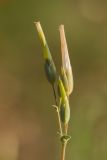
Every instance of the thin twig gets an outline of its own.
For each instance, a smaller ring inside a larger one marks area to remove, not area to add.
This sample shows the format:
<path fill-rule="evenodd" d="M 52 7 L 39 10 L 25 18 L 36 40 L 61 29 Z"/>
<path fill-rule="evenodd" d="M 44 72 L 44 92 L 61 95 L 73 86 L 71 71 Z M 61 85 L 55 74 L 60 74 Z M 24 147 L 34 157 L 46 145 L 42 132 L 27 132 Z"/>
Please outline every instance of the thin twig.
<path fill-rule="evenodd" d="M 62 128 L 60 116 L 58 104 L 57 99 L 55 88 L 55 87 L 56 86 L 52 85 L 54 96 L 56 106 L 58 119 L 59 127 L 60 132 L 60 136 L 63 136 Z M 61 151 L 61 160 L 65 160 L 65 154 L 67 142 L 65 141 L 66 142 L 62 142 L 62 145 L 61 148 L 62 146 Z M 64 126 L 65 130 L 65 134 L 67 134 L 68 126 L 68 124 Z"/>
<path fill-rule="evenodd" d="M 61 122 L 60 118 L 59 109 L 57 108 L 58 119 L 60 132 L 60 136 L 62 136 L 63 135 L 62 130 Z"/>
<path fill-rule="evenodd" d="M 62 142 L 62 143 L 61 156 L 61 160 L 65 160 L 65 153 L 67 142 Z"/>
<path fill-rule="evenodd" d="M 62 136 L 62 129 L 60 116 L 59 110 L 58 106 L 56 93 L 55 88 L 55 87 L 56 86 L 52 85 L 54 95 L 55 101 L 56 106 L 57 110 L 58 122 L 59 124 L 60 136 Z"/>
<path fill-rule="evenodd" d="M 54 95 L 55 102 L 56 106 L 58 106 L 57 102 L 57 98 L 55 88 L 54 84 L 53 83 L 52 87 Z"/>

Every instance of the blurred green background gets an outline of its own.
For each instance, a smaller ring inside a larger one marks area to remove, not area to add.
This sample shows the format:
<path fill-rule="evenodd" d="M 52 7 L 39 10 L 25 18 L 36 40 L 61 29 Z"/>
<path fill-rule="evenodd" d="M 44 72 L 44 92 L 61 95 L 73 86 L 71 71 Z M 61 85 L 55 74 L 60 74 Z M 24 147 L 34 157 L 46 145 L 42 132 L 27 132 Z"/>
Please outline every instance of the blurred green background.
<path fill-rule="evenodd" d="M 65 25 L 66 34 L 70 56 L 72 64 L 74 79 L 74 91 L 70 98 L 71 110 L 71 117 L 69 131 L 72 136 L 70 143 L 68 145 L 66 156 L 66 160 L 107 160 L 107 1 L 105 0 L 61 0 L 57 1 L 57 0 L 52 1 L 46 0 L 0 0 L 0 160 L 59 160 L 60 152 L 60 142 L 56 132 L 58 131 L 57 116 L 51 106 L 54 104 L 54 100 L 52 90 L 46 79 L 44 74 L 42 52 L 39 39 L 33 22 L 40 20 L 58 70 L 60 70 L 61 61 L 60 54 L 60 43 L 58 27 L 61 23 Z"/>

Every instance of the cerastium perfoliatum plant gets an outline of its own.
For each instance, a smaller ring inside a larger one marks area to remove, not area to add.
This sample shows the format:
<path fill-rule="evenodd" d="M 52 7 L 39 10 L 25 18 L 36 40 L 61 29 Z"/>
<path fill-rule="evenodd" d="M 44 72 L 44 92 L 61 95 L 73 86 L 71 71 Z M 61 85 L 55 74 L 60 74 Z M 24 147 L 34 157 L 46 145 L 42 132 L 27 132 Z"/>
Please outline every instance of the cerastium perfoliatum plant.
<path fill-rule="evenodd" d="M 70 112 L 69 97 L 73 90 L 73 79 L 72 70 L 69 57 L 67 45 L 64 29 L 64 25 L 60 25 L 59 28 L 61 44 L 62 62 L 61 71 L 61 75 L 59 76 L 57 71 L 48 46 L 44 33 L 41 26 L 40 22 L 35 22 L 35 27 L 36 25 L 37 30 L 42 46 L 43 49 L 44 65 L 46 76 L 53 89 L 55 101 L 55 105 L 52 106 L 56 109 L 58 117 L 59 128 L 59 132 L 61 144 L 61 159 L 59 160 L 65 160 L 65 152 L 67 144 L 71 137 L 68 134 L 68 128 L 70 117 Z"/>

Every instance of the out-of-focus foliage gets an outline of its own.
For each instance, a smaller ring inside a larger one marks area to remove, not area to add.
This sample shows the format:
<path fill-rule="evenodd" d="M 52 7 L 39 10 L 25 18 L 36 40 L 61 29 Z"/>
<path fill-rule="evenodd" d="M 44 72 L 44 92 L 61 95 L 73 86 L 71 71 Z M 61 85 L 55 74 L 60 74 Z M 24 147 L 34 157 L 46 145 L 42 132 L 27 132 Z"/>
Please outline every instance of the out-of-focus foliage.
<path fill-rule="evenodd" d="M 60 66 L 61 62 L 60 57 L 60 41 L 58 29 L 58 26 L 63 23 L 65 27 L 70 57 L 71 58 L 74 78 L 74 92 L 70 98 L 71 116 L 69 132 L 71 135 L 71 142 L 68 146 L 67 156 L 67 160 L 106 160 L 107 154 L 107 84 L 107 1 L 103 0 L 83 0 L 59 1 L 25 0 L 0 0 L 0 160 L 29 160 L 42 159 L 50 160 L 59 159 L 59 149 L 60 143 L 58 143 L 58 137 L 56 133 L 57 128 L 58 128 L 56 115 L 51 107 L 54 101 L 51 89 L 44 76 L 42 53 L 37 34 L 33 22 L 40 20 L 45 31 L 48 43 L 57 67 L 60 72 Z"/>

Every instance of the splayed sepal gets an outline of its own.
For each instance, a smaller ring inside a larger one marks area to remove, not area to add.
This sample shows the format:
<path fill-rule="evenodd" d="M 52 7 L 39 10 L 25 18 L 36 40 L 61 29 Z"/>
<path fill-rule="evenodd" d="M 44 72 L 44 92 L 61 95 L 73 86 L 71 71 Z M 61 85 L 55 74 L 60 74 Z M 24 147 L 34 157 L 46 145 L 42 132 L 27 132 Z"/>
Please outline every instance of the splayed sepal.
<path fill-rule="evenodd" d="M 62 135 L 60 139 L 62 143 L 64 143 L 68 142 L 71 138 L 71 136 L 69 135 L 63 135 L 63 137 Z"/>

